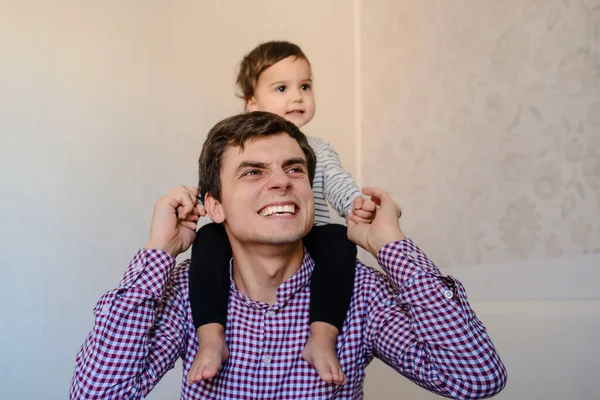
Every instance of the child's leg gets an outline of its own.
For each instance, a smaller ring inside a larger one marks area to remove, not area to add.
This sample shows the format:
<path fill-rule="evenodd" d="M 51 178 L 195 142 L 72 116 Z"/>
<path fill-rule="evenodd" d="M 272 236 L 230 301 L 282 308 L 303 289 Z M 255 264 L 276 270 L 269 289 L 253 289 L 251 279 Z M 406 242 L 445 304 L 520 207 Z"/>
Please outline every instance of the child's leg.
<path fill-rule="evenodd" d="M 231 248 L 224 227 L 220 224 L 211 223 L 202 227 L 198 232 L 192 250 L 191 264 L 189 271 L 189 284 L 190 302 L 194 324 L 199 336 L 199 348 L 187 378 L 190 383 L 203 379 L 209 379 L 215 376 L 224 361 L 228 358 L 229 354 L 225 340 L 225 332 L 230 284 L 229 263 L 232 256 Z"/>
<path fill-rule="evenodd" d="M 315 366 L 322 379 L 344 385 L 346 379 L 341 369 L 335 350 L 336 339 L 344 323 L 353 293 L 357 250 L 356 245 L 347 238 L 347 229 L 344 225 L 330 224 L 322 226 L 315 226 L 303 240 L 305 246 L 315 262 L 315 267 L 312 275 L 311 284 L 310 317 L 311 333 L 303 354 L 304 358 Z"/>

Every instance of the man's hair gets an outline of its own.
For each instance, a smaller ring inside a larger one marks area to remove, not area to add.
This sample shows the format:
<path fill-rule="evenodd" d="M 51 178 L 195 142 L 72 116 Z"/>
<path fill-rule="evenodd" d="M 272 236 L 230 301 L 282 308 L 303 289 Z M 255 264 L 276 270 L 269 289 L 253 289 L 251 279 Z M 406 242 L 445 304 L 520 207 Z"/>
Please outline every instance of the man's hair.
<path fill-rule="evenodd" d="M 247 101 L 254 96 L 254 91 L 260 75 L 268 68 L 280 61 L 289 57 L 304 60 L 310 65 L 310 62 L 298 45 L 285 41 L 270 41 L 261 44 L 255 48 L 242 59 L 236 82 L 240 89 L 240 97 Z"/>
<path fill-rule="evenodd" d="M 198 162 L 199 166 L 199 178 L 200 198 L 203 202 L 207 193 L 220 201 L 221 187 L 220 173 L 222 168 L 223 156 L 228 147 L 239 147 L 243 150 L 245 143 L 249 140 L 265 136 L 285 133 L 297 141 L 306 158 L 309 179 L 312 186 L 316 165 L 316 157 L 304 134 L 294 124 L 275 114 L 267 112 L 258 111 L 246 113 L 227 118 L 216 124 L 209 132 L 205 142 Z"/>

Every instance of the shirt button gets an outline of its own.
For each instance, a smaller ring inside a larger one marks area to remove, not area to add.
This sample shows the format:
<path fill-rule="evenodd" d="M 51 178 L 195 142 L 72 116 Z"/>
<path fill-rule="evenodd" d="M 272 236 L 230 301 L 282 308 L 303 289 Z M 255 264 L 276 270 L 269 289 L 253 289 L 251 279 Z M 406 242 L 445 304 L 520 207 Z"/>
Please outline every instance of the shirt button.
<path fill-rule="evenodd" d="M 267 311 L 265 315 L 267 316 L 265 317 L 271 317 L 275 315 L 275 312 L 272 310 L 268 310 L 270 311 Z"/>
<path fill-rule="evenodd" d="M 265 355 L 262 360 L 263 364 L 267 365 L 271 363 L 271 356 L 267 355 Z"/>
<path fill-rule="evenodd" d="M 419 255 L 417 251 L 413 251 L 410 253 L 410 257 L 413 259 L 417 259 Z"/>
<path fill-rule="evenodd" d="M 444 292 L 444 296 L 448 299 L 449 299 L 453 298 L 454 294 L 451 290 L 445 290 Z"/>

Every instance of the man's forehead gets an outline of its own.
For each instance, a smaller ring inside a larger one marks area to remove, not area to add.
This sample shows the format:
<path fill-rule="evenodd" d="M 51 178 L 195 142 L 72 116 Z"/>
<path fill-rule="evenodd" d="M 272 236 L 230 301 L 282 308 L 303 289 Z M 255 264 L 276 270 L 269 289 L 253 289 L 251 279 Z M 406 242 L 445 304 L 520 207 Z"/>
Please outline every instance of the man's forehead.
<path fill-rule="evenodd" d="M 259 136 L 247 140 L 243 146 L 228 146 L 225 151 L 223 159 L 223 167 L 229 166 L 234 168 L 238 166 L 240 162 L 247 161 L 259 161 L 264 162 L 283 161 L 293 157 L 294 158 L 300 157 L 306 161 L 306 157 L 297 141 L 285 133 L 279 134 Z"/>

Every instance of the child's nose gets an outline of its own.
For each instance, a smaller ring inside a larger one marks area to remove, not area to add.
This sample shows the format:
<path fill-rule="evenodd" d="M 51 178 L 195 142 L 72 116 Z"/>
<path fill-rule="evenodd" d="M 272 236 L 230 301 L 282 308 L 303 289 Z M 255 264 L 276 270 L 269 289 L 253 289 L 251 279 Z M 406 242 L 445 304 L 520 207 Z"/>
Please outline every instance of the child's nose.
<path fill-rule="evenodd" d="M 303 99 L 303 92 L 301 91 L 302 90 L 296 89 L 292 91 L 292 100 L 296 102 L 301 102 Z"/>

